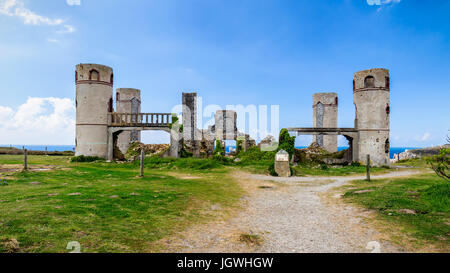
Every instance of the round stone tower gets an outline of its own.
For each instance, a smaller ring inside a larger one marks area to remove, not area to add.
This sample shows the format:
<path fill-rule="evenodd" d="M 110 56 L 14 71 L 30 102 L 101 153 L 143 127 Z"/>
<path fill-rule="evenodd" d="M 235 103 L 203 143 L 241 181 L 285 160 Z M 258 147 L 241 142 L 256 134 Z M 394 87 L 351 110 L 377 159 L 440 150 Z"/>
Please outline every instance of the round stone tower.
<path fill-rule="evenodd" d="M 76 84 L 76 155 L 95 156 L 107 158 L 107 147 L 108 135 L 107 131 L 108 119 L 108 113 L 113 112 L 113 69 L 106 66 L 95 64 L 80 64 L 76 66 L 75 80 Z"/>
<path fill-rule="evenodd" d="M 313 95 L 313 127 L 318 128 L 337 128 L 338 102 L 338 95 L 335 93 L 317 93 Z M 333 135 L 318 135 L 313 137 L 313 141 L 317 143 L 321 147 L 326 150 L 330 152 L 337 152 L 337 136 Z"/>
<path fill-rule="evenodd" d="M 129 113 L 136 114 L 141 113 L 141 91 L 137 89 L 127 88 L 118 88 L 116 91 L 116 112 L 121 113 Z M 125 131 L 120 133 L 117 140 L 117 146 L 124 155 L 128 150 L 130 144 L 134 142 L 140 142 L 141 138 L 141 134 L 140 131 Z"/>
<path fill-rule="evenodd" d="M 359 71 L 354 74 L 353 90 L 354 96 L 354 102 L 356 110 L 355 127 L 358 131 L 358 161 L 362 163 L 366 163 L 367 154 L 371 156 L 372 165 L 378 166 L 389 165 L 390 161 L 389 155 L 390 147 L 390 84 L 389 71 L 386 69 L 369 69 L 371 70 Z"/>

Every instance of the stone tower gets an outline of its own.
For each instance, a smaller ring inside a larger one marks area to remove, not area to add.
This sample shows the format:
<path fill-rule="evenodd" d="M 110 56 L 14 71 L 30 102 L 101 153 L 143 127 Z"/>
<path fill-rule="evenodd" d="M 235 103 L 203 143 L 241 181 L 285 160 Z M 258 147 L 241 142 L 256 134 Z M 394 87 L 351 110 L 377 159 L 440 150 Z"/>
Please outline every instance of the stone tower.
<path fill-rule="evenodd" d="M 116 113 L 130 113 L 134 114 L 141 113 L 141 91 L 137 89 L 127 88 L 118 88 L 116 91 Z M 125 131 L 120 133 L 117 140 L 117 146 L 124 155 L 127 151 L 131 143 L 141 141 L 141 131 Z"/>
<path fill-rule="evenodd" d="M 107 158 L 107 146 L 108 136 L 107 132 L 108 120 L 108 113 L 113 112 L 113 69 L 106 66 L 95 64 L 78 64 L 76 68 L 75 78 L 76 84 L 76 155 L 95 156 Z"/>
<path fill-rule="evenodd" d="M 357 143 L 358 155 L 357 161 L 365 164 L 367 155 L 369 154 L 373 165 L 378 166 L 389 165 L 390 135 L 390 84 L 389 71 L 386 69 L 371 69 L 369 70 L 361 71 L 354 73 L 354 80 L 353 84 L 354 102 L 356 110 L 355 127 L 358 131 L 358 139 Z"/>
<path fill-rule="evenodd" d="M 317 93 L 313 95 L 313 127 L 318 128 L 337 128 L 338 106 L 338 95 L 335 93 Z M 337 136 L 333 135 L 317 135 L 313 137 L 313 141 L 320 145 L 321 147 L 330 152 L 337 152 Z"/>

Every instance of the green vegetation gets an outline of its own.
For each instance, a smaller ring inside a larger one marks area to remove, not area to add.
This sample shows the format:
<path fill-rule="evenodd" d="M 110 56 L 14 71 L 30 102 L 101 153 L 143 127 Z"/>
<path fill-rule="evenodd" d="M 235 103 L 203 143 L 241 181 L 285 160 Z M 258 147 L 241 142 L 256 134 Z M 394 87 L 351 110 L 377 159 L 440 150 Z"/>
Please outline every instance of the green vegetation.
<path fill-rule="evenodd" d="M 67 252 L 66 246 L 69 241 L 79 241 L 83 252 L 150 252 L 160 250 L 159 239 L 167 237 L 193 223 L 209 219 L 218 213 L 210 210 L 211 205 L 215 204 L 224 208 L 233 207 L 242 195 L 241 190 L 227 174 L 227 170 L 214 160 L 200 159 L 172 159 L 146 158 L 145 178 L 139 178 L 138 162 L 118 164 L 101 162 L 87 163 L 70 163 L 70 157 L 30 156 L 29 161 L 30 166 L 39 164 L 60 166 L 56 170 L 41 172 L 18 172 L 7 176 L 7 185 L 0 187 L 0 252 Z M 24 156 L 0 156 L 0 164 L 20 164 Z"/>
<path fill-rule="evenodd" d="M 263 242 L 264 241 L 262 237 L 258 235 L 252 234 L 241 234 L 239 238 L 240 241 L 249 245 L 253 245 L 260 246 Z"/>
<path fill-rule="evenodd" d="M 220 155 L 224 156 L 225 154 L 225 149 L 222 145 L 222 142 L 220 140 L 216 140 L 216 143 L 214 153 L 216 155 Z"/>
<path fill-rule="evenodd" d="M 352 186 L 358 188 L 353 188 L 345 193 L 344 198 L 349 201 L 377 211 L 379 218 L 390 223 L 388 226 L 394 226 L 399 230 L 416 239 L 416 243 L 424 245 L 431 243 L 442 249 L 449 251 L 450 225 L 450 184 L 433 174 L 424 174 L 408 178 L 383 179 L 375 180 L 370 182 L 362 181 L 355 181 Z"/>
<path fill-rule="evenodd" d="M 86 156 L 82 155 L 80 156 L 76 156 L 71 158 L 71 162 L 90 162 L 101 161 L 105 161 L 105 159 L 99 157 L 93 156 Z"/>
<path fill-rule="evenodd" d="M 450 161 L 450 149 L 442 149 L 439 155 L 434 156 L 428 159 L 427 162 L 435 172 L 438 176 L 445 180 L 450 182 L 450 167 L 449 169 Z"/>
<path fill-rule="evenodd" d="M 287 129 L 283 129 L 280 131 L 279 140 L 279 146 L 277 151 L 279 151 L 282 149 L 289 153 L 289 158 L 292 159 L 293 154 L 294 156 L 295 146 L 295 141 L 296 137 L 294 136 L 291 137 L 288 130 Z"/>

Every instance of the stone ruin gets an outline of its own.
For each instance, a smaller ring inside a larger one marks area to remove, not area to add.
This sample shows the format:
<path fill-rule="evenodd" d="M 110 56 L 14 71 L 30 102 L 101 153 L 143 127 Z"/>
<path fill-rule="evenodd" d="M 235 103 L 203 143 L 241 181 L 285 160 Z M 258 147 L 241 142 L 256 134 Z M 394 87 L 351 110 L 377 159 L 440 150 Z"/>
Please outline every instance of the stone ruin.
<path fill-rule="evenodd" d="M 161 130 L 170 133 L 170 147 L 168 156 L 179 157 L 182 147 L 197 157 L 212 156 L 216 140 L 223 141 L 232 140 L 241 142 L 244 151 L 257 143 L 250 136 L 237 130 L 237 112 L 228 110 L 216 111 L 214 125 L 206 129 L 198 129 L 197 118 L 197 93 L 182 93 L 182 120 L 183 132 L 180 136 L 179 124 L 173 122 L 174 113 L 141 113 L 140 89 L 118 88 L 116 94 L 116 110 L 113 103 L 113 92 L 114 76 L 112 68 L 96 64 L 78 64 L 76 68 L 75 76 L 76 88 L 76 155 L 95 156 L 113 160 L 116 153 L 125 153 L 131 143 L 139 141 L 141 130 Z M 353 94 L 355 109 L 355 124 L 353 128 L 337 128 L 338 98 L 336 93 L 318 93 L 313 95 L 313 128 L 287 128 L 291 132 L 295 132 L 299 135 L 314 135 L 314 141 L 329 152 L 337 152 L 337 136 L 342 135 L 346 137 L 350 145 L 346 160 L 364 163 L 367 155 L 371 155 L 373 166 L 390 165 L 389 153 L 390 149 L 390 84 L 389 71 L 385 69 L 371 69 L 354 73 L 353 81 Z M 265 139 L 261 145 L 272 150 L 275 143 L 272 139 Z"/>
<path fill-rule="evenodd" d="M 256 142 L 247 134 L 239 132 L 237 128 L 237 112 L 230 110 L 218 110 L 215 114 L 215 124 L 206 129 L 197 129 L 197 93 L 182 93 L 182 106 L 183 116 L 182 114 L 183 136 L 184 146 L 187 151 L 191 153 L 196 157 L 205 156 L 212 156 L 213 154 L 216 140 L 223 142 L 221 147 L 225 147 L 225 141 L 227 140 L 242 141 L 242 147 L 244 151 L 251 147 L 256 145 Z"/>

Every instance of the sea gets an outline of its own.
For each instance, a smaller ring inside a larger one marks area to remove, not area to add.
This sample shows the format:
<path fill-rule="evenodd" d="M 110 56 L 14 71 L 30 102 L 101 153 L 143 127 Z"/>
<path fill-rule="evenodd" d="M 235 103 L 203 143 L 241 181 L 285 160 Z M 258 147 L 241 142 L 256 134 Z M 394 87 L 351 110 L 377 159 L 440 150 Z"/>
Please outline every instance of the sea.
<path fill-rule="evenodd" d="M 52 151 L 73 151 L 75 147 L 76 146 L 70 145 L 0 145 L 0 147 L 12 147 L 22 149 L 24 148 L 31 151 L 44 151 L 47 147 L 47 151 L 51 152 Z M 405 151 L 406 150 L 408 150 L 419 149 L 415 147 L 394 147 L 390 149 L 390 157 L 393 158 L 395 154 L 399 154 Z M 226 152 L 228 153 L 234 150 L 235 150 L 235 146 L 229 145 L 230 146 L 226 146 Z M 349 148 L 347 147 L 339 147 L 338 149 L 339 151 Z M 306 146 L 304 147 L 300 146 L 295 148 L 302 149 L 307 148 Z"/>

